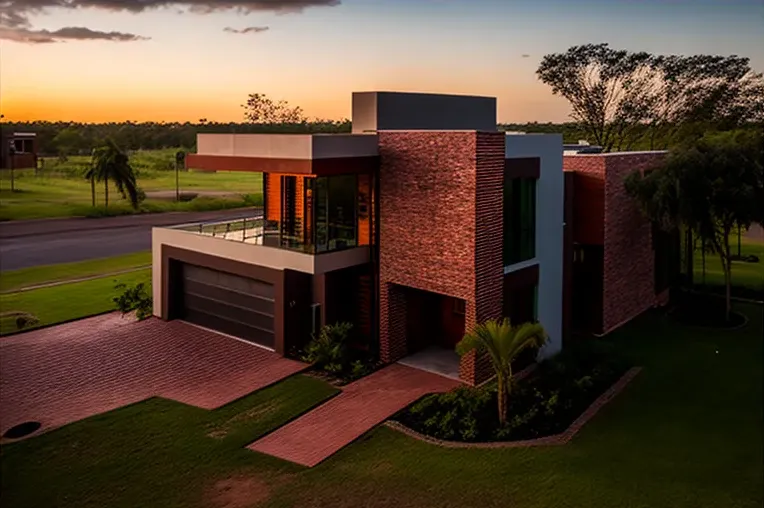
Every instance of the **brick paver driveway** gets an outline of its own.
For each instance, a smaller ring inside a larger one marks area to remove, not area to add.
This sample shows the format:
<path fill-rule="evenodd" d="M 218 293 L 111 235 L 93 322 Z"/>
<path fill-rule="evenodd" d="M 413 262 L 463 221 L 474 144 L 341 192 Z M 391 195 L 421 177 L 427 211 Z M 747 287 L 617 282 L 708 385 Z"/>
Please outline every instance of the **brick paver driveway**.
<path fill-rule="evenodd" d="M 299 418 L 249 445 L 249 449 L 274 456 L 309 467 L 316 465 L 425 394 L 447 391 L 459 385 L 458 381 L 406 366 L 394 364 L 346 386 L 339 395 Z"/>
<path fill-rule="evenodd" d="M 282 358 L 261 348 L 181 322 L 164 322 L 154 318 L 141 322 L 134 322 L 121 318 L 119 314 L 108 314 L 63 325 L 0 339 L 0 433 L 23 421 L 40 421 L 46 430 L 155 396 L 159 396 L 208 409 L 216 408 L 304 369 L 306 364 Z"/>

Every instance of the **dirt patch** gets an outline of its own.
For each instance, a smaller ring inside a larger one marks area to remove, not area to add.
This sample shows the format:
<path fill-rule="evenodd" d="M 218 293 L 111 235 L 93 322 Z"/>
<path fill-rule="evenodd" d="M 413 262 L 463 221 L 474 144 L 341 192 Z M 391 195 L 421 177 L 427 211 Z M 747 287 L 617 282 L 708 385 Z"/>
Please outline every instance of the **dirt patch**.
<path fill-rule="evenodd" d="M 240 475 L 217 481 L 210 490 L 207 497 L 208 501 L 207 505 L 217 508 L 247 508 L 255 506 L 267 500 L 270 496 L 271 488 L 266 482 L 254 475 Z"/>
<path fill-rule="evenodd" d="M 237 414 L 214 428 L 208 432 L 207 436 L 217 439 L 225 438 L 233 429 L 238 424 L 247 421 L 254 420 L 263 416 L 274 412 L 280 407 L 280 403 L 273 401 L 253 407 L 246 411 Z"/>

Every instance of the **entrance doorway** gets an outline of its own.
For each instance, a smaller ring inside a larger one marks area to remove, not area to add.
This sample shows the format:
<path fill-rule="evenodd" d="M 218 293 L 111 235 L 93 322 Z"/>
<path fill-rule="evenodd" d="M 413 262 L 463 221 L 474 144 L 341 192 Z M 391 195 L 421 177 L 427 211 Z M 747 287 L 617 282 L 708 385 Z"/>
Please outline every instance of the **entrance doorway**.
<path fill-rule="evenodd" d="M 405 296 L 405 320 L 406 348 L 408 356 L 398 363 L 455 379 L 459 379 L 459 358 L 455 351 L 455 347 L 465 334 L 465 318 L 466 302 L 462 299 L 427 291 L 405 287 L 397 287 Z"/>

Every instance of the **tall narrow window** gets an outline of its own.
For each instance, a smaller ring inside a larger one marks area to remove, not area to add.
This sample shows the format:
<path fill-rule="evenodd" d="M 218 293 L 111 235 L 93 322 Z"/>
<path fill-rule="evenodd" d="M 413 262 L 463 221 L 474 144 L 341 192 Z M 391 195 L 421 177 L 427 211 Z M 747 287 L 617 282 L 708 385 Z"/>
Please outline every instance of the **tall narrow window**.
<path fill-rule="evenodd" d="M 528 178 L 505 179 L 504 196 L 504 264 L 509 265 L 530 259 L 535 256 L 536 189 L 536 180 Z"/>

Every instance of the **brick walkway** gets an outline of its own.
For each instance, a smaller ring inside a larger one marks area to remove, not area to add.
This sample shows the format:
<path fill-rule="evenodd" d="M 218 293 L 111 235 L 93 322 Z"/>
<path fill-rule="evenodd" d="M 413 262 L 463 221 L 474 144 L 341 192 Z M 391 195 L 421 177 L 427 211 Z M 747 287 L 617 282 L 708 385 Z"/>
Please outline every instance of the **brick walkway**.
<path fill-rule="evenodd" d="M 310 412 L 248 446 L 252 450 L 268 454 L 309 467 L 316 465 L 414 401 L 427 393 L 447 391 L 457 386 L 458 382 L 444 377 L 401 365 L 393 364 L 371 375 L 344 387 L 341 394 Z"/>
<path fill-rule="evenodd" d="M 207 409 L 213 409 L 280 380 L 305 368 L 306 364 L 282 358 L 264 349 L 180 322 L 163 322 L 156 318 L 134 323 L 114 313 L 0 339 L 0 433 L 23 421 L 40 421 L 46 430 L 155 396 L 160 396 Z"/>

